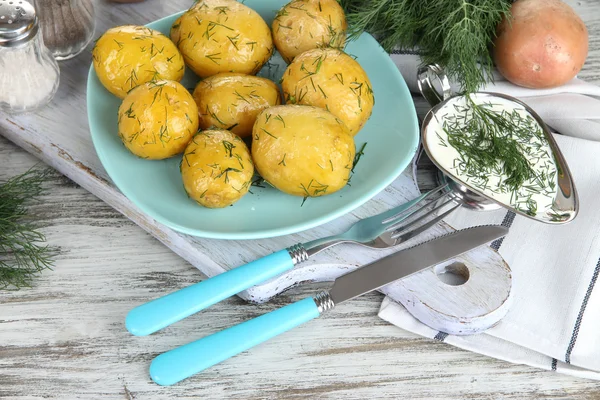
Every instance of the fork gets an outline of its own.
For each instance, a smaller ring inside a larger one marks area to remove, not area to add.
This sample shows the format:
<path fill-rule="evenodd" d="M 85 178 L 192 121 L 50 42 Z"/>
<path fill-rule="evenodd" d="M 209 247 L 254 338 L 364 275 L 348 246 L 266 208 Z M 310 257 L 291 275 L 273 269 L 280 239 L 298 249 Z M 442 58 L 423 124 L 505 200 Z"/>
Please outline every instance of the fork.
<path fill-rule="evenodd" d="M 357 221 L 346 231 L 340 234 L 295 245 L 169 294 L 139 306 L 131 310 L 126 317 L 126 329 L 135 336 L 148 335 L 251 287 L 292 269 L 312 256 L 326 249 L 342 243 L 353 243 L 372 248 L 389 248 L 404 242 L 423 232 L 440 221 L 463 204 L 451 197 L 446 183 L 426 193 L 409 202 L 377 215 Z M 451 202 L 458 203 L 427 222 L 429 217 L 441 210 Z M 440 204 L 434 204 L 444 197 L 448 198 Z M 427 199 L 427 203 L 419 207 L 416 206 Z M 430 200 L 439 191 L 441 195 Z M 408 219 L 415 216 L 411 221 L 403 224 Z M 433 204 L 434 208 L 426 211 Z"/>

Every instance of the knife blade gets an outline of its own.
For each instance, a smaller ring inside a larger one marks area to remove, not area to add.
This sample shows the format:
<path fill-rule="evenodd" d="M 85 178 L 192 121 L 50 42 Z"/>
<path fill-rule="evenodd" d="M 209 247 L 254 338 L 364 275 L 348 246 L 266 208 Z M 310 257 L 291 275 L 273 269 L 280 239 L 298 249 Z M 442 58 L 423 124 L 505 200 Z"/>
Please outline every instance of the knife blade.
<path fill-rule="evenodd" d="M 506 235 L 509 229 L 501 226 L 481 226 L 454 232 L 397 252 L 337 278 L 330 292 L 322 291 L 314 297 L 309 297 L 266 314 L 161 354 L 154 359 L 150 366 L 150 375 L 153 381 L 162 386 L 171 385 L 242 352 L 271 338 L 318 317 L 338 304 L 379 288 L 387 284 L 458 256 L 472 249 Z"/>
<path fill-rule="evenodd" d="M 490 242 L 508 234 L 508 228 L 495 225 L 488 225 L 469 228 L 451 233 L 407 249 L 399 251 L 370 264 L 346 274 L 336 279 L 332 288 L 329 293 L 334 304 L 338 304 L 377 289 L 401 278 L 406 277 L 427 267 L 435 265 L 457 256 L 483 244 Z"/>

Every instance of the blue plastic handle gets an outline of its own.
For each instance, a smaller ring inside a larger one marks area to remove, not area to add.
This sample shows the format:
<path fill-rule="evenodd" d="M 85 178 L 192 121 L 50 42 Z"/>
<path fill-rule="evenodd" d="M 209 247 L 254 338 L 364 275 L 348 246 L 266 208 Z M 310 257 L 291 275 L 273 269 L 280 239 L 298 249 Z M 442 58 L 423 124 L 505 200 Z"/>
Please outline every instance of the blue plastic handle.
<path fill-rule="evenodd" d="M 166 386 L 174 384 L 263 342 L 317 317 L 321 315 L 312 297 L 300 301 L 245 322 L 159 355 L 152 362 L 150 366 L 150 375 L 153 381 L 160 385 Z"/>
<path fill-rule="evenodd" d="M 287 250 L 282 250 L 265 257 L 172 293 L 159 298 L 132 309 L 128 314 L 125 322 L 127 330 L 134 335 L 139 336 L 148 335 L 236 294 L 293 268 L 294 264 L 290 255 Z"/>

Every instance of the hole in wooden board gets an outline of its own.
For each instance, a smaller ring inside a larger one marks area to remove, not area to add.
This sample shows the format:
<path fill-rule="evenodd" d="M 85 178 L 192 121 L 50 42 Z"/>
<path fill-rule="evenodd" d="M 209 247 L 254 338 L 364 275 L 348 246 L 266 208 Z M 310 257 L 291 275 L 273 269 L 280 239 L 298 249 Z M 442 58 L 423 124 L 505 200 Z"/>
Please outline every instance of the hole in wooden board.
<path fill-rule="evenodd" d="M 464 264 L 459 262 L 453 261 L 453 262 L 445 264 L 440 265 L 435 267 L 435 272 L 439 279 L 444 283 L 453 286 L 459 286 L 465 284 L 468 280 L 470 276 L 469 270 Z"/>

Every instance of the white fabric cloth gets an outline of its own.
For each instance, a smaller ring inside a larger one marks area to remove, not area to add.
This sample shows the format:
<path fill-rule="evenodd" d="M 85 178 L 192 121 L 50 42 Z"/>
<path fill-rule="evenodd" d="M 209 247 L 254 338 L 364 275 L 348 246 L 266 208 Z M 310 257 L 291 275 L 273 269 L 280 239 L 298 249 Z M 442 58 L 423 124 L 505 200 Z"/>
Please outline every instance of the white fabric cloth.
<path fill-rule="evenodd" d="M 600 87 L 575 79 L 560 88 L 539 91 L 520 88 L 502 80 L 487 86 L 484 91 L 505 93 L 517 97 L 532 107 L 551 126 L 564 135 L 554 135 L 571 171 L 580 199 L 580 214 L 571 223 L 557 226 L 544 224 L 501 210 L 490 212 L 476 212 L 461 209 L 450 216 L 446 221 L 457 229 L 484 224 L 503 224 L 510 227 L 510 232 L 504 239 L 498 251 L 512 268 L 514 299 L 512 308 L 500 323 L 481 334 L 469 336 L 445 335 L 426 326 L 410 315 L 404 307 L 389 298 L 385 298 L 378 316 L 389 322 L 413 333 L 443 341 L 461 348 L 508 361 L 556 371 L 576 376 L 600 380 L 600 257 L 600 98 Z M 412 89 L 416 88 L 416 71 L 419 60 L 414 56 L 392 56 Z"/>

